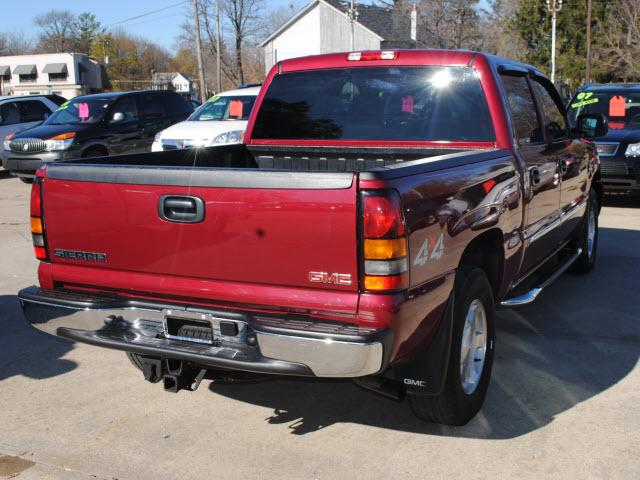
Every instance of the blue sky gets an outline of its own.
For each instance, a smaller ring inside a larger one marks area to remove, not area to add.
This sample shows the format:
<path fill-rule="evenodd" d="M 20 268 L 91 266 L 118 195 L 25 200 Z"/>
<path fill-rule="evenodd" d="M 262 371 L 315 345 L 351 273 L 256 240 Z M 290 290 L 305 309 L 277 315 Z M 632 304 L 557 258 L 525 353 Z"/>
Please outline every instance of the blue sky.
<path fill-rule="evenodd" d="M 191 11 L 191 0 L 184 0 L 181 5 L 177 5 L 181 0 L 62 0 L 6 0 L 10 6 L 2 9 L 0 31 L 20 32 L 29 37 L 36 38 L 38 31 L 33 22 L 34 17 L 53 8 L 71 10 L 75 15 L 86 11 L 94 12 L 103 25 L 110 27 L 120 26 L 127 31 L 157 43 L 172 52 L 174 51 L 175 39 L 179 32 L 180 26 L 184 19 Z M 274 9 L 291 5 L 297 9 L 306 4 L 309 0 L 264 0 L 265 9 Z M 117 23 L 130 18 L 165 8 L 171 7 L 143 17 L 122 23 Z M 486 6 L 487 0 L 481 0 L 481 5 Z M 370 0 L 361 3 L 371 3 Z"/>
<path fill-rule="evenodd" d="M 87 11 L 94 13 L 103 24 L 107 26 L 129 18 L 179 3 L 180 0 L 72 0 L 18 0 L 9 2 L 2 10 L 0 25 L 0 31 L 20 32 L 29 37 L 36 37 L 38 32 L 33 23 L 34 17 L 53 8 L 67 10 L 77 14 Z M 186 15 L 191 12 L 191 0 L 180 5 L 134 20 L 123 23 L 119 25 L 129 32 L 138 35 L 155 42 L 172 51 L 174 50 L 175 37 L 179 34 L 179 27 Z M 264 2 L 267 8 L 285 7 L 291 4 L 299 6 L 306 4 L 306 0 L 269 0 Z"/>

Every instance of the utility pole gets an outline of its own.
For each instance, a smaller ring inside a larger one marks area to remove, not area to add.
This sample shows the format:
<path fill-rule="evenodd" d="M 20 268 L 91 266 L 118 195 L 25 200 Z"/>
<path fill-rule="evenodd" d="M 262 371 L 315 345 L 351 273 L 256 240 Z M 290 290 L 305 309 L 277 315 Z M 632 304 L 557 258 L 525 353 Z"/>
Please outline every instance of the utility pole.
<path fill-rule="evenodd" d="M 220 0 L 217 0 L 216 3 L 216 63 L 217 88 L 217 93 L 220 93 L 222 91 L 221 68 L 221 53 L 220 48 L 221 40 L 220 42 L 221 36 L 220 13 Z"/>
<path fill-rule="evenodd" d="M 356 48 L 355 33 L 355 24 L 357 21 L 357 16 L 358 16 L 354 0 L 351 0 L 349 9 L 348 14 L 350 25 L 350 34 L 351 46 L 350 50 L 354 52 Z"/>
<path fill-rule="evenodd" d="M 552 36 L 551 59 L 551 79 L 552 83 L 555 83 L 556 54 L 556 27 L 557 13 L 561 10 L 562 6 L 562 0 L 547 0 L 547 7 L 551 13 L 552 17 Z"/>
<path fill-rule="evenodd" d="M 587 27 L 586 40 L 587 44 L 586 51 L 586 63 L 585 82 L 588 83 L 590 82 L 591 60 L 591 34 L 592 12 L 592 0 L 588 0 L 587 13 L 587 22 L 586 29 Z"/>
<path fill-rule="evenodd" d="M 199 15 L 198 0 L 193 0 L 193 10 L 195 29 L 196 50 L 198 65 L 201 103 L 204 103 L 206 100 L 206 93 L 205 78 L 203 62 L 200 29 Z"/>

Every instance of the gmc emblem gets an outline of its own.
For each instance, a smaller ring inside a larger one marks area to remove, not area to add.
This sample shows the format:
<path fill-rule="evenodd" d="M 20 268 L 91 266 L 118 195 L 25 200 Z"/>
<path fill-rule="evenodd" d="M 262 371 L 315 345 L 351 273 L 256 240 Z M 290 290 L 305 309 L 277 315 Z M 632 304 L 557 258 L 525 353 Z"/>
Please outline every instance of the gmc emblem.
<path fill-rule="evenodd" d="M 331 284 L 345 286 L 351 286 L 352 284 L 351 274 L 335 273 L 330 274 L 326 272 L 315 272 L 311 271 L 313 272 L 309 272 L 309 281 L 315 283 Z"/>

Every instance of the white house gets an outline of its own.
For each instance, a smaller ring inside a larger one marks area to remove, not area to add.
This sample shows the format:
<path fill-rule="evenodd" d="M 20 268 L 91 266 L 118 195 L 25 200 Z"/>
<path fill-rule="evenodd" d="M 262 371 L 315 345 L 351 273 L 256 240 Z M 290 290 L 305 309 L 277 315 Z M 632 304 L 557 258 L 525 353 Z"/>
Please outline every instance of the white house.
<path fill-rule="evenodd" d="M 192 97 L 194 93 L 194 80 L 192 76 L 181 72 L 154 72 L 152 78 L 152 89 L 157 90 L 173 90 L 188 98 Z"/>
<path fill-rule="evenodd" d="M 84 54 L 72 53 L 54 53 L 48 54 L 10 56 L 0 57 L 0 95 L 57 94 L 69 99 L 78 95 L 103 91 L 104 83 L 102 68 L 98 61 Z"/>
<path fill-rule="evenodd" d="M 279 61 L 290 58 L 327 53 L 348 51 L 352 50 L 351 33 L 351 22 L 348 12 L 350 2 L 338 0 L 313 0 L 261 43 L 265 57 L 265 65 L 267 73 Z M 412 16 L 411 11 L 401 11 L 392 7 L 358 4 L 356 11 L 356 22 L 354 22 L 354 50 L 376 50 L 382 48 L 416 48 L 415 12 Z"/>

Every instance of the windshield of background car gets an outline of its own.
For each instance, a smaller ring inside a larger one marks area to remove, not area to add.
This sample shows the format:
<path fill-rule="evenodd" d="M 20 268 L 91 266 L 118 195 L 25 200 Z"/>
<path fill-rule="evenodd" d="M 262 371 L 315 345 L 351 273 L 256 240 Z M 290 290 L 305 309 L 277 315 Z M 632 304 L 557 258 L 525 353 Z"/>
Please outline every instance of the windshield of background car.
<path fill-rule="evenodd" d="M 472 68 L 430 66 L 426 67 L 366 67 L 295 72 L 277 75 L 269 86 L 258 113 L 252 135 L 256 139 L 331 140 L 451 141 L 495 141 L 495 136 L 488 108 L 478 75 Z"/>
<path fill-rule="evenodd" d="M 62 104 L 44 123 L 48 125 L 75 124 L 93 124 L 98 122 L 102 119 L 113 102 L 113 99 L 97 98 L 92 99 L 84 98 L 78 98 Z"/>
<path fill-rule="evenodd" d="M 606 116 L 609 122 L 609 129 L 640 129 L 640 93 L 633 93 L 626 91 L 608 92 L 589 92 L 579 92 L 572 100 L 569 105 L 569 120 L 572 127 L 575 127 L 577 119 L 580 114 L 602 114 Z"/>
<path fill-rule="evenodd" d="M 188 119 L 188 121 L 210 121 L 233 120 L 248 120 L 252 108 L 257 96 L 214 96 L 194 112 Z"/>

